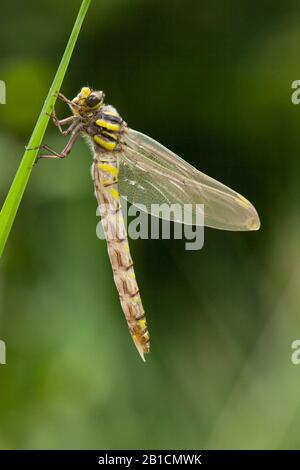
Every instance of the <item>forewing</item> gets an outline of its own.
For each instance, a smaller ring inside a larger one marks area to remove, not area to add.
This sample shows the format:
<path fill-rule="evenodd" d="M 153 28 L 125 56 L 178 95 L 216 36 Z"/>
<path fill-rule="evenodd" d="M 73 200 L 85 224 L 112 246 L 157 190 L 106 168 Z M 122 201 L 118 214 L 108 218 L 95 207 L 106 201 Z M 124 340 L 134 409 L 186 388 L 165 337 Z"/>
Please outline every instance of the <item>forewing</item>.
<path fill-rule="evenodd" d="M 193 204 L 193 215 L 192 222 L 196 224 L 198 220 L 196 216 L 197 204 L 204 204 L 204 221 L 206 226 L 229 230 L 257 230 L 260 225 L 259 218 L 255 209 L 249 201 L 236 192 L 199 171 L 172 152 L 151 138 L 129 128 L 125 136 L 125 145 L 120 160 L 119 188 L 121 193 L 126 196 L 130 202 L 136 205 L 142 204 L 149 213 L 157 215 L 153 210 L 153 204 Z M 176 212 L 171 212 L 161 215 L 164 218 L 180 222 L 184 222 L 183 216 Z"/>

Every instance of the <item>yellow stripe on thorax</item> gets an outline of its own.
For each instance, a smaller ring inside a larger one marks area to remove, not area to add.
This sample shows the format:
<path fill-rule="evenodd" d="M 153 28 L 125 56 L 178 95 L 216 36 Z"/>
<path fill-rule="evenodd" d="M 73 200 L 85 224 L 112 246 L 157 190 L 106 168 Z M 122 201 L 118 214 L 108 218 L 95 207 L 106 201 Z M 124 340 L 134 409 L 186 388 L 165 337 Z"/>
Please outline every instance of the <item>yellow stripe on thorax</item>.
<path fill-rule="evenodd" d="M 118 137 L 118 135 L 114 133 L 110 132 L 106 130 L 103 130 L 102 132 L 102 136 L 103 135 L 110 137 L 112 139 L 117 141 Z"/>
<path fill-rule="evenodd" d="M 114 112 L 110 110 L 105 109 L 105 114 L 108 115 L 112 116 L 119 117 L 119 116 L 118 112 Z"/>
<path fill-rule="evenodd" d="M 104 128 L 111 131 L 119 131 L 121 127 L 120 124 L 116 123 L 112 123 L 103 119 L 99 119 L 94 123 L 100 127 Z"/>
<path fill-rule="evenodd" d="M 96 142 L 107 150 L 111 151 L 115 149 L 117 145 L 117 142 L 109 142 L 101 138 L 100 136 L 96 135 L 95 134 L 94 139 Z"/>

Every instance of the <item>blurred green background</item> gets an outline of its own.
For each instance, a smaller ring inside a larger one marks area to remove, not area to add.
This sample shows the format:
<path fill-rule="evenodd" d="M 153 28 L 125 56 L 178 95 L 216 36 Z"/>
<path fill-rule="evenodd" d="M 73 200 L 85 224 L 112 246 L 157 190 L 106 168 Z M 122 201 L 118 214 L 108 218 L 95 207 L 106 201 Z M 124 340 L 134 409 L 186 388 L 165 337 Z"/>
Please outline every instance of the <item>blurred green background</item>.
<path fill-rule="evenodd" d="M 7 364 L 0 366 L 0 449 L 28 448 L 173 449 L 206 448 L 299 448 L 300 402 L 300 366 L 291 364 L 291 341 L 300 338 L 300 213 L 300 108 L 291 103 L 291 82 L 300 78 L 300 10 L 298 1 L 253 1 L 101 0 L 94 1 L 87 16 L 62 89 L 67 96 L 73 97 L 81 86 L 87 84 L 105 91 L 107 101 L 114 105 L 130 126 L 153 137 L 205 172 L 244 194 L 256 206 L 262 221 L 261 231 L 252 233 L 232 233 L 206 229 L 204 250 L 187 252 L 180 240 L 138 240 L 130 243 L 151 333 L 152 353 L 143 364 L 129 336 L 113 280 L 105 243 L 94 236 L 98 220 L 89 169 L 92 159 L 84 142 L 79 142 L 67 161 L 43 161 L 34 169 L 0 266 L 0 338 L 7 344 Z M 1 202 L 5 198 L 61 57 L 80 4 L 75 0 L 14 1 L 1 1 L 0 56 L 0 79 L 7 83 L 7 105 L 0 105 L 0 182 Z M 60 150 L 65 142 L 51 123 L 44 141 Z M 68 112 L 59 104 L 59 116 Z"/>

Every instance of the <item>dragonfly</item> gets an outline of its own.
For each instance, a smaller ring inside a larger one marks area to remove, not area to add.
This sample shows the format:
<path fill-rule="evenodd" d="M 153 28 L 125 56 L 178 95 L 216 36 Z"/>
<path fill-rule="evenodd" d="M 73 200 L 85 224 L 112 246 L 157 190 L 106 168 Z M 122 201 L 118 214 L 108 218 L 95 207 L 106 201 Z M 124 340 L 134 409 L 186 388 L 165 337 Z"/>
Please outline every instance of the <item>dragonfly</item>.
<path fill-rule="evenodd" d="M 218 229 L 240 231 L 259 230 L 260 222 L 256 209 L 250 202 L 240 194 L 221 183 L 199 171 L 191 165 L 156 141 L 138 131 L 131 129 L 113 106 L 105 103 L 105 93 L 84 86 L 71 101 L 59 92 L 57 96 L 70 107 L 71 115 L 63 119 L 58 119 L 54 107 L 52 113 L 53 122 L 64 136 L 70 137 L 62 152 L 57 152 L 47 145 L 41 147 L 49 153 L 39 154 L 37 158 L 47 158 L 62 159 L 68 156 L 79 135 L 83 136 L 91 148 L 93 159 L 91 170 L 95 193 L 100 210 L 101 219 L 114 279 L 119 295 L 121 304 L 132 339 L 141 357 L 145 362 L 145 354 L 150 353 L 150 337 L 145 314 L 130 252 L 128 238 L 122 213 L 121 195 L 126 196 L 129 202 L 135 205 L 142 204 L 148 213 L 152 214 L 153 203 L 160 204 L 191 204 L 195 209 L 198 204 L 204 204 L 204 225 Z M 183 222 L 177 213 L 169 212 L 167 218 L 176 222 Z M 196 221 L 196 208 L 193 217 L 192 224 Z"/>

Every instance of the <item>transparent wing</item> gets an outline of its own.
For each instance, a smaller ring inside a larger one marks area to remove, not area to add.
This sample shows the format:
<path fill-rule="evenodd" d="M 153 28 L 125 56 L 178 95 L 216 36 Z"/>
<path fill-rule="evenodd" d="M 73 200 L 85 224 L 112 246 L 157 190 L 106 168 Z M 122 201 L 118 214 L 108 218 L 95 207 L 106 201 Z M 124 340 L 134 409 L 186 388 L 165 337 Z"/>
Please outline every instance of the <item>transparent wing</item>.
<path fill-rule="evenodd" d="M 153 209 L 153 204 L 183 205 L 192 204 L 192 223 L 198 223 L 196 204 L 204 204 L 204 222 L 206 226 L 228 230 L 257 230 L 260 226 L 259 218 L 255 209 L 251 203 L 241 195 L 217 181 L 203 174 L 178 156 L 151 138 L 129 128 L 125 136 L 126 144 L 120 158 L 119 191 L 134 205 L 143 205 L 149 214 L 158 215 Z M 183 211 L 159 214 L 162 218 L 184 223 Z"/>

